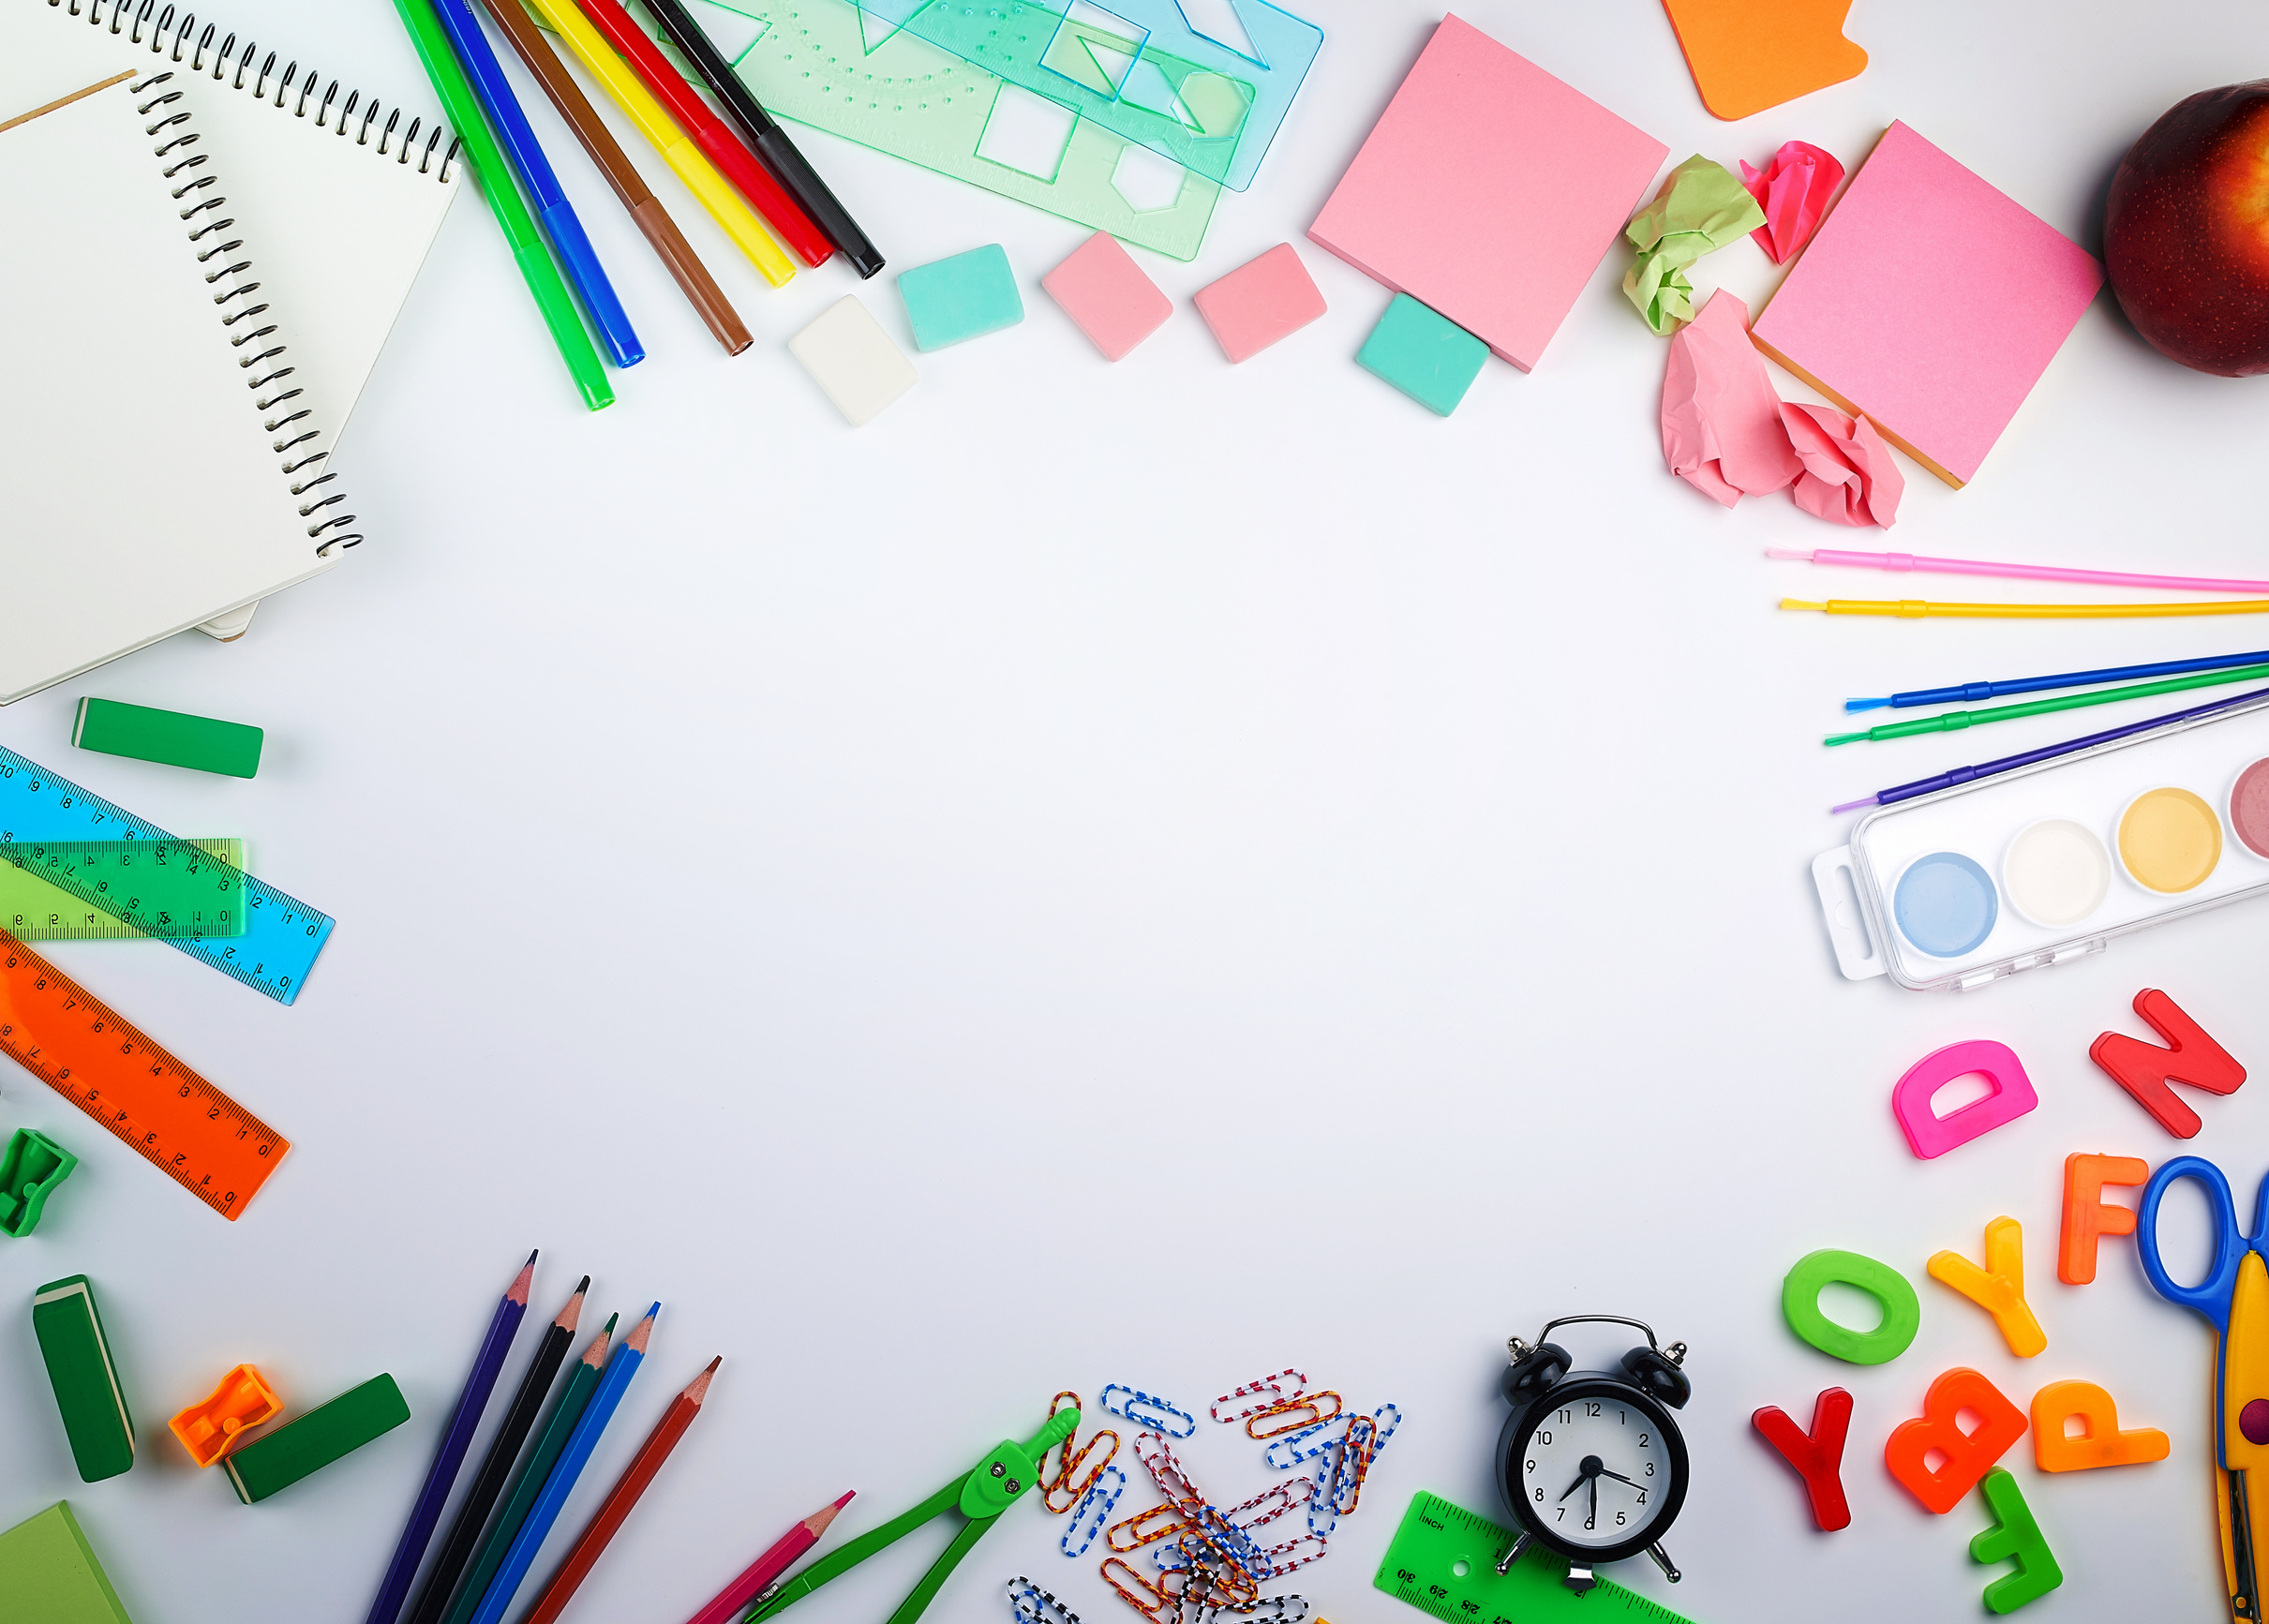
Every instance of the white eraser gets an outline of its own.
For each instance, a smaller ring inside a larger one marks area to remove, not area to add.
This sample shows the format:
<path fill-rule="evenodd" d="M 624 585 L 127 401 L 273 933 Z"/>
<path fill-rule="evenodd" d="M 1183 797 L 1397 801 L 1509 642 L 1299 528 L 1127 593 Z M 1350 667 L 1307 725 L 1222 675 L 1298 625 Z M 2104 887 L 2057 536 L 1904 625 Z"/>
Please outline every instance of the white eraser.
<path fill-rule="evenodd" d="M 856 296 L 846 295 L 792 337 L 787 346 L 853 427 L 867 424 L 915 384 L 918 371 Z"/>

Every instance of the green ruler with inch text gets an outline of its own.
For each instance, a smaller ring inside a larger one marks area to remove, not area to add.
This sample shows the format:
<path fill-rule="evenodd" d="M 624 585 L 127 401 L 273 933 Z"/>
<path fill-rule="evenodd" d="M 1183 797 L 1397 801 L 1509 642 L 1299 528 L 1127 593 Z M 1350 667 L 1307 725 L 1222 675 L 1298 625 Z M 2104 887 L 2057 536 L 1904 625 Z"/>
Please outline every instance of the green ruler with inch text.
<path fill-rule="evenodd" d="M 1374 1587 L 1449 1624 L 1603 1624 L 1606 1620 L 1638 1620 L 1645 1624 L 1690 1624 L 1681 1615 L 1603 1577 L 1588 1594 L 1579 1595 L 1562 1586 L 1568 1565 L 1535 1544 L 1501 1577 L 1496 1566 L 1515 1538 L 1512 1532 L 1443 1498 L 1422 1491 L 1414 1497 L 1375 1575 Z"/>
<path fill-rule="evenodd" d="M 172 938 L 240 938 L 246 931 L 246 914 L 238 881 L 244 863 L 243 841 L 231 838 L 185 842 L 177 845 L 121 841 L 31 842 L 0 845 L 0 928 L 22 941 Z M 135 925 L 66 889 L 59 881 L 72 883 L 83 896 L 116 900 L 120 909 L 146 922 Z M 206 864 L 200 856 L 219 858 L 219 863 Z"/>

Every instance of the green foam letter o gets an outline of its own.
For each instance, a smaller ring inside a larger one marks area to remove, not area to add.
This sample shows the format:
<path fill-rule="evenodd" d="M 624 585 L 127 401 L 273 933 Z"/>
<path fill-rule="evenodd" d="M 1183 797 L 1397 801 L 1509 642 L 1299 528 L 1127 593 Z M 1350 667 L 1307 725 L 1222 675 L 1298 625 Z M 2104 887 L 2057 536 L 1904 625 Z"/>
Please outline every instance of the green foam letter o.
<path fill-rule="evenodd" d="M 1855 1364 L 1878 1364 L 1893 1360 L 1908 1348 L 1919 1329 L 1919 1306 L 1916 1291 L 1904 1277 L 1884 1264 L 1854 1252 L 1824 1248 L 1801 1258 L 1785 1276 L 1783 1296 L 1784 1314 L 1793 1333 L 1822 1352 Z M 1856 1332 L 1829 1319 L 1818 1305 L 1819 1292 L 1830 1282 L 1851 1285 L 1877 1300 L 1883 1310 L 1882 1323 L 1872 1332 Z"/>

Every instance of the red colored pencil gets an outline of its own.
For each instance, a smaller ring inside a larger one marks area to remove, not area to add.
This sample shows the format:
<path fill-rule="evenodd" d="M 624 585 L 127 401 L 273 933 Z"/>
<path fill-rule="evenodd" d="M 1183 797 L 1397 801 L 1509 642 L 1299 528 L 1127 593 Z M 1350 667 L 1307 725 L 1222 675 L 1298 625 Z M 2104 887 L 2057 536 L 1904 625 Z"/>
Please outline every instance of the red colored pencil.
<path fill-rule="evenodd" d="M 688 1624 L 727 1624 L 813 1546 L 857 1491 L 851 1491 L 794 1527 L 690 1620 Z"/>
<path fill-rule="evenodd" d="M 718 1356 L 672 1402 L 557 1572 L 522 1624 L 552 1624 L 568 1603 L 697 1414 L 723 1358 Z"/>
<path fill-rule="evenodd" d="M 652 39 L 632 20 L 618 0 L 575 0 L 575 4 L 694 140 L 705 155 L 784 241 L 810 267 L 821 266 L 835 251 L 834 246 L 779 183 L 756 162 L 714 110 L 662 53 Z"/>

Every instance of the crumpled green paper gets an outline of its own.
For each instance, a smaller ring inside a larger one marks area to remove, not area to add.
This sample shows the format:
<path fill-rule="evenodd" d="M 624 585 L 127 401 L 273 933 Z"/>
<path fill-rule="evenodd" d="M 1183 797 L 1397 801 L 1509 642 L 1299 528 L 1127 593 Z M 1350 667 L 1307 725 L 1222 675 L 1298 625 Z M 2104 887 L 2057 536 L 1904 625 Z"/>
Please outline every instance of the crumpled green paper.
<path fill-rule="evenodd" d="M 1675 168 L 1654 198 L 1630 223 L 1625 232 L 1640 255 L 1624 278 L 1623 291 L 1657 335 L 1667 335 L 1694 316 L 1693 288 L 1684 272 L 1702 257 L 1765 225 L 1767 216 L 1739 178 L 1721 165 L 1697 154 Z"/>

